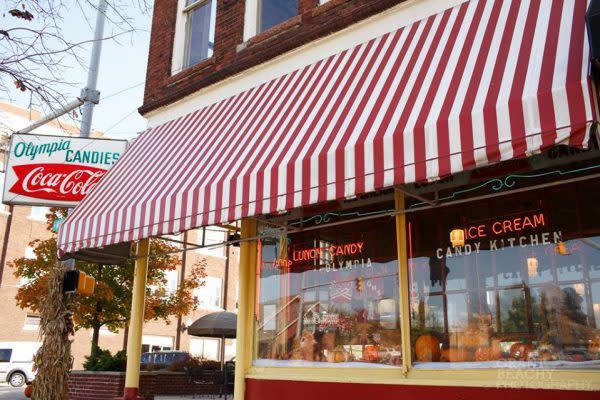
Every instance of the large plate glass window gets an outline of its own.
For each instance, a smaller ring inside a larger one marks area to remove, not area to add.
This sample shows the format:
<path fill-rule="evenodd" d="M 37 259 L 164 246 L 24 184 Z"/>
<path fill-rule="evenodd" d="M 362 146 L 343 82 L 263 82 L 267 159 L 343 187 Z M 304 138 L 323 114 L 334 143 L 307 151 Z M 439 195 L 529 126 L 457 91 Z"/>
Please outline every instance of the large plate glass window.
<path fill-rule="evenodd" d="M 600 198 L 597 181 L 562 186 L 484 200 L 454 207 L 445 207 L 407 214 L 411 323 L 411 339 L 416 368 L 481 368 L 511 366 L 551 368 L 600 368 L 600 220 L 597 215 Z"/>
<path fill-rule="evenodd" d="M 259 9 L 258 18 L 258 31 L 260 32 L 264 31 L 297 15 L 298 13 L 298 0 L 258 0 Z"/>
<path fill-rule="evenodd" d="M 254 364 L 258 366 L 302 366 L 373 367 L 392 367 L 401 365 L 401 341 L 398 299 L 399 294 L 397 252 L 394 217 L 388 216 L 367 221 L 318 228 L 319 223 L 348 220 L 355 217 L 393 208 L 393 204 L 387 204 L 382 207 L 341 212 L 328 212 L 321 215 L 305 216 L 302 221 L 303 228 L 309 230 L 277 235 L 264 226 L 260 229 L 262 237 L 258 244 L 256 319 L 256 339 L 257 352 Z M 286 222 L 291 226 L 299 224 L 299 220 Z"/>
<path fill-rule="evenodd" d="M 187 24 L 186 29 L 185 67 L 192 66 L 207 58 L 212 57 L 214 49 L 215 21 L 217 0 L 187 0 L 185 10 Z"/>

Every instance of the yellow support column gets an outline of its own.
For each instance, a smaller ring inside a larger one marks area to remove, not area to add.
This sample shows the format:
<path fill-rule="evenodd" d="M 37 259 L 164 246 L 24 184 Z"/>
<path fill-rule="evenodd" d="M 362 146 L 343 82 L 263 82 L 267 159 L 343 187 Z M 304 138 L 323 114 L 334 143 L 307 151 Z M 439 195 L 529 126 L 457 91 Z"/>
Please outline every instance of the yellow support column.
<path fill-rule="evenodd" d="M 404 193 L 397 191 L 395 193 L 395 205 L 396 211 L 402 211 L 396 215 L 396 226 L 397 248 L 399 272 L 399 302 L 401 318 L 401 322 L 403 373 L 406 378 L 411 366 L 411 365 L 410 324 L 410 307 L 408 265 L 406 231 L 406 217 L 404 213 L 405 205 Z"/>
<path fill-rule="evenodd" d="M 144 319 L 145 299 L 145 293 L 147 276 L 150 240 L 149 238 L 138 241 L 136 249 L 136 255 L 131 312 L 128 335 L 127 350 L 127 361 L 124 394 L 117 400 L 144 400 L 139 394 L 140 367 L 141 357 L 142 335 Z"/>
<path fill-rule="evenodd" d="M 234 385 L 234 400 L 243 400 L 245 396 L 245 376 L 251 367 L 253 354 L 252 355 L 253 344 L 253 321 L 256 272 L 256 241 L 249 241 L 247 242 L 241 242 L 240 249 L 239 274 L 239 296 L 237 328 L 235 378 Z M 257 228 L 256 221 L 249 219 L 243 219 L 241 226 L 241 238 L 244 239 L 255 237 Z"/>

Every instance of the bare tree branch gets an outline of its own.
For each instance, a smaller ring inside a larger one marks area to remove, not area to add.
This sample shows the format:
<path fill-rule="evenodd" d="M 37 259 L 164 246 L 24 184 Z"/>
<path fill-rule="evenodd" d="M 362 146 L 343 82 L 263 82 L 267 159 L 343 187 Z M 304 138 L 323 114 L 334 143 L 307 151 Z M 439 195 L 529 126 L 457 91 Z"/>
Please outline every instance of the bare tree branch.
<path fill-rule="evenodd" d="M 82 84 L 68 78 L 74 68 L 87 69 L 90 45 L 94 41 L 90 39 L 71 41 L 65 35 L 62 27 L 77 18 L 86 20 L 91 27 L 90 21 L 94 21 L 98 4 L 97 0 L 4 0 L 0 5 L 0 93 L 4 93 L 10 101 L 15 89 L 31 94 L 31 106 L 50 111 L 56 110 L 72 99 L 65 93 Z M 136 30 L 133 18 L 129 15 L 133 8 L 145 13 L 149 12 L 152 0 L 110 0 L 106 17 L 112 32 L 101 40 L 115 40 Z"/>

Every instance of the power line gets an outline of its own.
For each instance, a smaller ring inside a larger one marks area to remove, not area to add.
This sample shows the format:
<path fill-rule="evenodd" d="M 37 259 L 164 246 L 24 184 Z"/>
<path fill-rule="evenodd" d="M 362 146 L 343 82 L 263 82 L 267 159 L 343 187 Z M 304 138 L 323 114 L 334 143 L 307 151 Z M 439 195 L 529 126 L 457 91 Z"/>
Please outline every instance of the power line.
<path fill-rule="evenodd" d="M 137 112 L 137 108 L 134 109 L 122 118 L 103 132 L 105 134 L 106 134 L 112 129 L 116 126 L 118 125 L 126 119 L 136 112 Z"/>
<path fill-rule="evenodd" d="M 124 92 L 138 87 L 144 84 L 146 82 L 140 82 L 136 84 L 118 91 L 110 94 L 101 98 L 101 100 L 106 100 L 110 98 L 118 95 Z"/>

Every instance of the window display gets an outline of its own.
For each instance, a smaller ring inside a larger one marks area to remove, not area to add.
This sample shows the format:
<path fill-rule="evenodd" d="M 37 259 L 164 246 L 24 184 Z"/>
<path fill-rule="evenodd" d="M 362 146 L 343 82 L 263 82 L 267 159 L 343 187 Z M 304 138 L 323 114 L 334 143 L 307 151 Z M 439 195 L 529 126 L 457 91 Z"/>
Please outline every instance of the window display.
<path fill-rule="evenodd" d="M 351 223 L 277 236 L 268 237 L 268 231 L 263 227 L 258 248 L 256 319 L 256 354 L 255 365 L 264 366 L 294 365 L 299 366 L 315 365 L 319 366 L 392 367 L 401 365 L 401 342 L 398 297 L 398 267 L 394 218 L 388 216 L 363 223 Z"/>
<path fill-rule="evenodd" d="M 580 183 L 486 200 L 453 207 L 443 207 L 407 214 L 411 323 L 411 339 L 415 368 L 470 368 L 503 367 L 502 361 L 525 367 L 564 368 L 600 368 L 600 219 L 594 218 L 600 199 L 597 188 L 591 183 Z"/>

